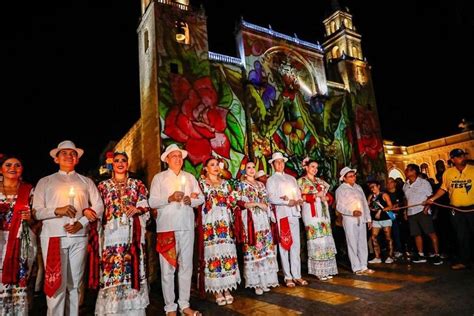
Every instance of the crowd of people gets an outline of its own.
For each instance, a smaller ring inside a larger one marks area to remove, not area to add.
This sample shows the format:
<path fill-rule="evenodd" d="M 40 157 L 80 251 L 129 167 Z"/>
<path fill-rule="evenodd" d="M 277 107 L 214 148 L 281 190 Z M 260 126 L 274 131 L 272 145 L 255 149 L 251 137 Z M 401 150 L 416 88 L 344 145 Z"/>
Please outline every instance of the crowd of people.
<path fill-rule="evenodd" d="M 3 179 L 0 183 L 0 315 L 27 315 L 33 290 L 38 290 L 38 280 L 42 281 L 49 315 L 78 315 L 85 287 L 98 290 L 95 315 L 144 315 L 149 302 L 148 260 L 150 239 L 145 237 L 149 221 L 154 223 L 161 278 L 161 286 L 167 315 L 202 315 L 198 310 L 192 309 L 189 302 L 193 275 L 197 275 L 197 288 L 202 296 L 211 292 L 218 306 L 233 304 L 233 293 L 244 278 L 245 286 L 260 296 L 279 285 L 278 270 L 283 273 L 283 285 L 290 288 L 309 285 L 302 275 L 301 245 L 306 244 L 307 272 L 321 281 L 329 280 L 338 274 L 337 253 L 347 253 L 352 271 L 357 275 L 373 273 L 377 264 L 390 264 L 403 256 L 415 263 L 430 262 L 435 265 L 441 265 L 445 256 L 441 251 L 458 249 L 449 255 L 457 259 L 451 267 L 456 270 L 469 268 L 472 257 L 471 239 L 474 232 L 474 192 L 471 188 L 474 177 L 474 167 L 467 165 L 464 151 L 456 149 L 449 154 L 455 166 L 444 173 L 435 192 L 416 164 L 409 164 L 405 171 L 407 182 L 389 178 L 386 184 L 375 181 L 362 181 L 368 184 L 367 190 L 357 183 L 357 169 L 343 167 L 339 173 L 341 183 L 336 190 L 318 176 L 318 161 L 306 158 L 301 163 L 306 173 L 298 179 L 285 172 L 286 156 L 276 151 L 269 160 L 274 172 L 269 177 L 250 160 L 244 165 L 236 182 L 221 178 L 222 161 L 212 156 L 205 160 L 199 180 L 182 168 L 188 152 L 173 144 L 168 146 L 160 157 L 168 168 L 155 175 L 148 190 L 142 181 L 129 176 L 128 154 L 121 152 L 114 152 L 112 177 L 97 184 L 74 170 L 85 151 L 66 139 L 49 152 L 59 171 L 39 180 L 35 187 L 21 180 L 23 172 L 22 161 L 15 155 L 4 155 L 0 161 Z M 456 234 L 457 243 L 442 250 L 432 212 L 449 212 L 454 227 L 447 234 Z M 450 208 L 441 210 L 436 201 L 447 195 Z M 426 236 L 431 243 L 431 256 L 425 255 L 424 240 Z M 339 228 L 343 227 L 345 242 L 341 243 Z M 31 276 L 36 265 L 35 281 Z M 369 262 L 369 252 L 375 255 Z"/>

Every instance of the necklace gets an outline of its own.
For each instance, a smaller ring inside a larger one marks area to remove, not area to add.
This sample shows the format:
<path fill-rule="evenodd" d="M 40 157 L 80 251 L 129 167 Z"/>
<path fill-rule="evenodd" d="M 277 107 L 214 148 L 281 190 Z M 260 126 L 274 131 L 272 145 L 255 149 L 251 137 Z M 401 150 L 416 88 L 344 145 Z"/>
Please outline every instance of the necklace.
<path fill-rule="evenodd" d="M 5 196 L 8 202 L 14 199 L 12 197 L 16 196 L 18 193 L 18 189 L 20 185 L 20 184 L 19 180 L 18 183 L 14 186 L 5 186 L 4 181 L 2 181 L 1 184 L 2 192 Z"/>

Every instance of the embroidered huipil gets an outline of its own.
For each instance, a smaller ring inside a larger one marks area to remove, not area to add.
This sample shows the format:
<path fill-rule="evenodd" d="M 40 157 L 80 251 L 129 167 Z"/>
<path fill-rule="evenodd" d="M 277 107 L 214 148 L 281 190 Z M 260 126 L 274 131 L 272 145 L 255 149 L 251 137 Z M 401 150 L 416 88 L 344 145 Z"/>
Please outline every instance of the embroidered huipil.
<path fill-rule="evenodd" d="M 17 196 L 10 195 L 6 196 L 0 192 L 0 315 L 28 315 L 27 292 L 27 283 L 31 268 L 36 258 L 37 245 L 36 240 L 36 236 L 33 231 L 29 228 L 27 223 L 23 222 L 18 232 L 18 236 L 10 236 L 10 224 L 13 216 L 13 212 Z M 7 244 L 9 238 L 20 238 L 21 242 L 19 270 L 19 283 L 14 285 L 2 283 L 3 269 L 4 260 L 6 252 Z"/>
<path fill-rule="evenodd" d="M 272 216 L 269 205 L 267 192 L 264 185 L 260 182 L 253 184 L 246 182 L 241 182 L 239 186 L 239 192 L 240 200 L 244 202 L 261 203 L 267 204 L 269 208 L 266 210 L 256 207 L 242 210 L 242 220 L 246 237 L 243 247 L 244 263 L 244 275 L 246 282 L 246 287 L 254 288 L 256 287 L 265 288 L 278 286 L 278 279 L 277 275 L 278 269 L 275 246 L 273 240 L 270 223 L 270 219 Z M 248 216 L 252 216 L 254 232 L 254 245 L 249 244 Z"/>
<path fill-rule="evenodd" d="M 102 230 L 101 265 L 100 289 L 97 300 L 95 314 L 105 314 L 124 313 L 135 310 L 145 309 L 149 302 L 144 256 L 144 247 L 145 241 L 144 237 L 146 222 L 149 217 L 147 197 L 148 192 L 144 184 L 139 180 L 129 178 L 123 183 L 117 183 L 110 179 L 102 182 L 97 186 L 103 199 L 105 207 Z M 133 228 L 133 218 L 126 217 L 126 206 L 135 206 L 145 212 L 139 216 L 141 231 L 139 237 L 141 241 L 139 273 L 140 283 L 140 292 L 131 287 L 132 281 L 132 265 L 130 247 L 135 232 Z"/>
<path fill-rule="evenodd" d="M 233 221 L 232 208 L 236 206 L 237 200 L 237 194 L 230 186 L 227 181 L 223 181 L 219 186 L 212 186 L 207 184 L 205 180 L 201 180 L 200 185 L 205 198 L 205 202 L 202 211 L 202 226 L 204 238 L 204 257 L 205 265 L 204 269 L 205 283 L 205 290 L 211 292 L 219 292 L 227 290 L 236 289 L 237 285 L 241 281 L 237 258 L 236 248 L 233 233 L 231 226 Z"/>
<path fill-rule="evenodd" d="M 297 180 L 305 202 L 302 208 L 302 215 L 307 237 L 308 257 L 308 273 L 320 277 L 324 277 L 337 274 L 337 266 L 335 257 L 336 249 L 332 234 L 331 223 L 329 212 L 329 207 L 327 201 L 322 201 L 320 197 L 315 195 L 320 194 L 327 195 L 330 185 L 319 178 L 315 178 L 314 182 L 305 176 Z M 314 213 L 311 208 L 311 203 L 313 203 Z M 308 196 L 312 198 L 305 198 Z"/>

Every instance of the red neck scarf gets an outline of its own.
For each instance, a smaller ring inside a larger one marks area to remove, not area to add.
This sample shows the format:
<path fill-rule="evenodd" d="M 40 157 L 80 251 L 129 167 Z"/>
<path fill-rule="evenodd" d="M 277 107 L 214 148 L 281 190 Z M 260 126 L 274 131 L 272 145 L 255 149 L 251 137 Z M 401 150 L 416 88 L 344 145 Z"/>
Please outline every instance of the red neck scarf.
<path fill-rule="evenodd" d="M 2 282 L 5 284 L 18 284 L 19 280 L 19 269 L 21 242 L 20 238 L 17 238 L 21 223 L 21 212 L 28 209 L 29 205 L 29 196 L 33 185 L 26 183 L 20 183 L 15 204 L 14 206 L 13 215 L 10 226 L 9 235 L 6 252 L 3 264 Z"/>

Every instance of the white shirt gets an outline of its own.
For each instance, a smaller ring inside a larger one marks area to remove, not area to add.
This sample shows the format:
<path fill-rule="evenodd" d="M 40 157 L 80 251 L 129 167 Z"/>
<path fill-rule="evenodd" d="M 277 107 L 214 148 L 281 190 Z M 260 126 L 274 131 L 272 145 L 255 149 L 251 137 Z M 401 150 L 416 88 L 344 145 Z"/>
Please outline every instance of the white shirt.
<path fill-rule="evenodd" d="M 35 193 L 33 199 L 33 207 L 36 211 L 36 218 L 43 222 L 41 237 L 67 237 L 86 236 L 88 232 L 88 227 L 89 221 L 83 214 L 83 210 L 90 207 L 95 211 L 100 222 L 104 209 L 104 206 L 98 190 L 92 180 L 73 171 L 68 173 L 60 170 L 58 172 L 40 179 L 35 189 Z M 83 227 L 83 228 L 74 234 L 70 234 L 65 231 L 64 226 L 70 222 L 70 218 L 66 216 L 60 217 L 56 216 L 54 212 L 56 208 L 65 206 L 72 203 L 76 210 L 76 217 Z M 72 187 L 74 192 L 74 197 L 70 197 L 70 191 Z"/>
<path fill-rule="evenodd" d="M 362 214 L 360 217 L 364 223 L 371 222 L 370 212 L 364 192 L 362 188 L 356 183 L 352 186 L 347 183 L 342 183 L 336 190 L 336 210 L 347 218 L 351 215 L 354 219 L 358 218 L 353 216 L 353 211 L 358 210 L 362 212 Z"/>
<path fill-rule="evenodd" d="M 418 177 L 413 183 L 409 183 L 409 180 L 406 181 L 403 187 L 404 192 L 407 200 L 407 204 L 410 205 L 418 204 L 424 202 L 428 197 L 432 195 L 432 188 L 430 184 L 427 180 Z M 414 215 L 423 211 L 424 207 L 423 205 L 419 205 L 414 207 L 409 207 L 408 210 L 407 215 L 410 216 Z"/>
<path fill-rule="evenodd" d="M 204 203 L 204 197 L 197 181 L 192 174 L 181 170 L 177 176 L 171 169 L 155 174 L 151 184 L 149 203 L 150 207 L 158 209 L 156 222 L 157 232 L 177 231 L 194 229 L 194 215 L 193 208 L 198 206 Z M 168 203 L 168 198 L 176 191 L 183 191 L 186 196 L 190 196 L 192 192 L 200 195 L 195 199 L 191 199 L 191 204 L 190 206 L 177 202 Z M 182 179 L 185 178 L 183 186 Z"/>
<path fill-rule="evenodd" d="M 298 185 L 296 179 L 292 176 L 285 174 L 286 173 L 275 172 L 272 176 L 268 178 L 266 185 L 267 190 L 270 204 L 274 204 L 276 208 L 277 222 L 282 218 L 294 216 L 295 217 L 301 217 L 300 206 L 288 206 L 290 199 L 297 200 L 301 200 L 301 193 Z M 287 196 L 288 200 L 281 199 L 282 196 Z"/>

